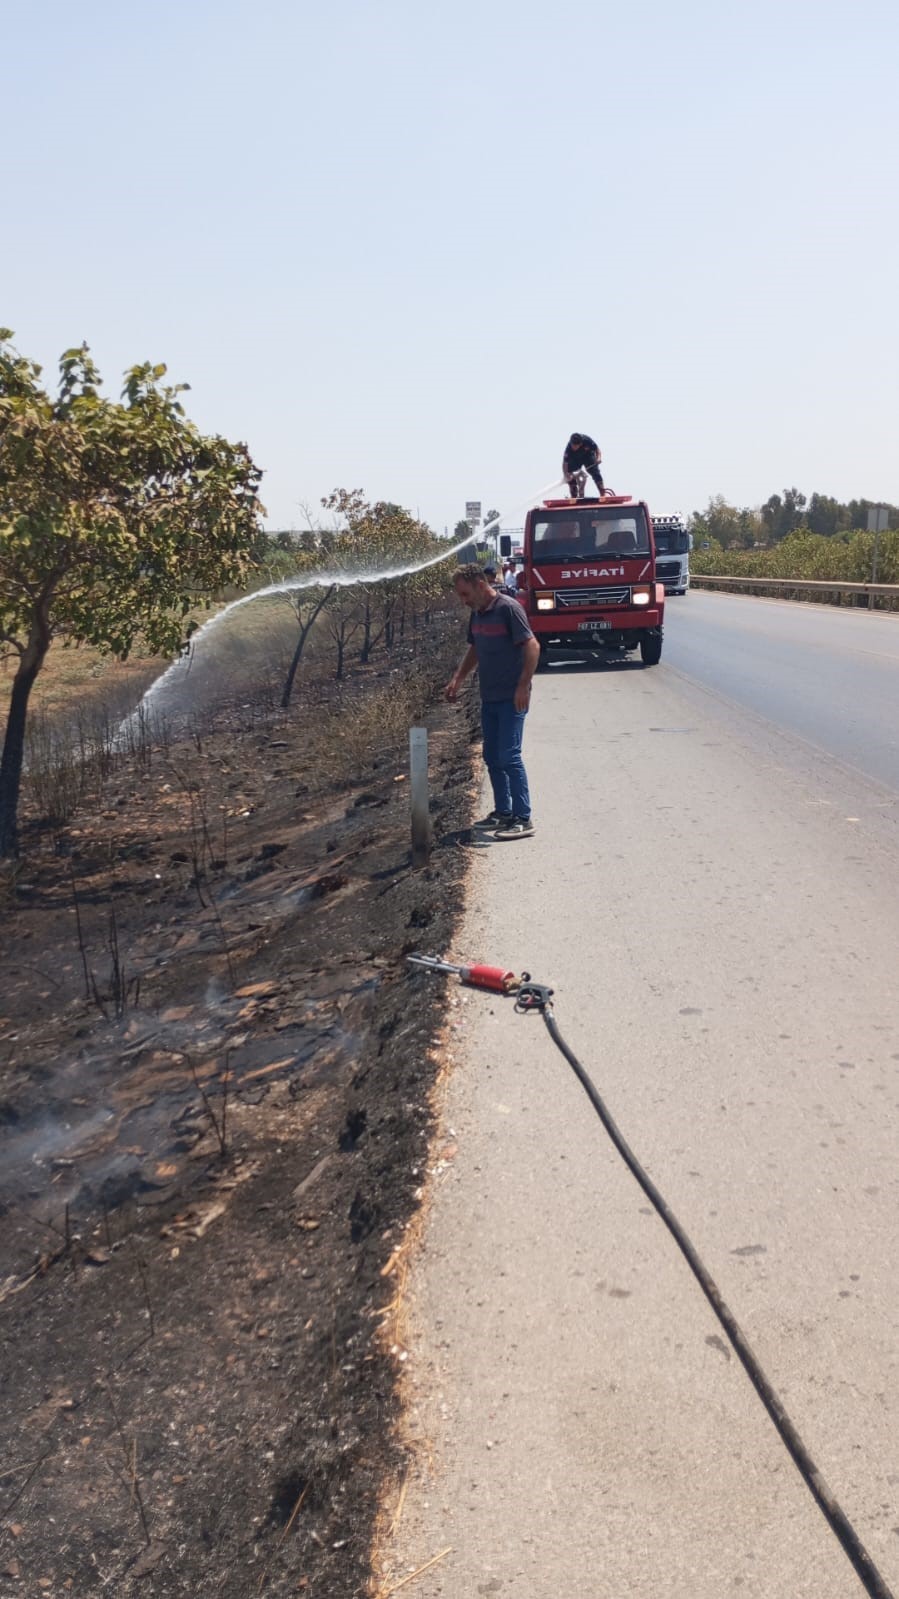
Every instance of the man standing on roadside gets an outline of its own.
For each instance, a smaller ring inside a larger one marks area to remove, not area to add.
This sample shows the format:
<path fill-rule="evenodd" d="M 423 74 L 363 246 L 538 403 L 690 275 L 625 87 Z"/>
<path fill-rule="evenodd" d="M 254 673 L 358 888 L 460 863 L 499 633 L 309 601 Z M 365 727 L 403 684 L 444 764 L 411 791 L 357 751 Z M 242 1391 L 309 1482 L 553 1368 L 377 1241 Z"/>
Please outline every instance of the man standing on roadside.
<path fill-rule="evenodd" d="M 539 647 L 521 605 L 509 595 L 495 591 L 477 564 L 459 567 L 454 575 L 454 586 L 459 599 L 471 609 L 467 651 L 445 690 L 446 699 L 454 702 L 465 679 L 478 669 L 482 711 L 483 753 L 493 789 L 494 809 L 477 826 L 493 830 L 494 839 L 502 841 L 531 836 L 534 831 L 527 778 L 521 754 L 525 718 L 530 704 L 531 683 L 539 658 Z"/>

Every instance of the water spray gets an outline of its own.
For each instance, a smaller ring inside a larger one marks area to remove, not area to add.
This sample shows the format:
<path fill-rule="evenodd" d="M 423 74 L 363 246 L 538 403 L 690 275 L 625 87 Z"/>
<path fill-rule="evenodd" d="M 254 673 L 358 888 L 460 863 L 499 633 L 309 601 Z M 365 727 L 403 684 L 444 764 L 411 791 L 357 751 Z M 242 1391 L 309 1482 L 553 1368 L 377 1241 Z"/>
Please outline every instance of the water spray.
<path fill-rule="evenodd" d="M 166 689 L 174 687 L 185 678 L 190 669 L 190 658 L 202 639 L 220 627 L 236 610 L 263 599 L 287 595 L 312 588 L 351 587 L 356 584 L 385 582 L 412 575 L 448 560 L 471 542 L 473 533 L 469 532 L 447 550 L 413 563 L 384 570 L 373 569 L 322 571 L 282 580 L 233 600 L 196 630 L 191 640 L 190 656 L 177 658 L 149 687 L 132 716 L 123 725 L 152 713 Z M 562 484 L 560 479 L 545 486 L 523 503 L 506 512 L 500 512 L 482 527 L 482 535 L 500 523 L 550 496 Z"/>

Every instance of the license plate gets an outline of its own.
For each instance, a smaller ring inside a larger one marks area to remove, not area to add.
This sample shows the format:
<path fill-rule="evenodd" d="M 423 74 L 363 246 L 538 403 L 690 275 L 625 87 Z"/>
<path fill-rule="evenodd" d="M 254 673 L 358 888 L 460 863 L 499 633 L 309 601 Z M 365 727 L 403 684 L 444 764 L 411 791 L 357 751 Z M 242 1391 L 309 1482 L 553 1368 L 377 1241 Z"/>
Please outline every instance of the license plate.
<path fill-rule="evenodd" d="M 601 619 L 597 619 L 592 621 L 585 621 L 578 624 L 578 630 L 588 632 L 593 632 L 605 630 L 610 630 L 612 625 L 609 621 Z"/>

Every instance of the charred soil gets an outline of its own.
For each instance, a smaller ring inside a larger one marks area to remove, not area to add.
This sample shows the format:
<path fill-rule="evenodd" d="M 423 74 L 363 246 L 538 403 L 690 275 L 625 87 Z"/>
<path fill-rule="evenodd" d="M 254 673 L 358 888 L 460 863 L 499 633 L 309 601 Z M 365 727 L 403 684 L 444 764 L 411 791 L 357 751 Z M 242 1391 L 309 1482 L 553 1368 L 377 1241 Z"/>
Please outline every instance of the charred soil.
<path fill-rule="evenodd" d="M 343 699 L 324 693 L 284 715 L 267 708 L 222 710 L 207 733 L 147 750 L 111 775 L 101 796 L 53 834 L 30 833 L 25 869 L 4 908 L 4 984 L 0 1012 L 0 1595 L 40 1595 L 362 1595 L 377 1590 L 369 1571 L 372 1534 L 384 1477 L 396 1465 L 397 1351 L 392 1336 L 393 1264 L 418 1206 L 427 1164 L 442 989 L 410 975 L 402 957 L 414 948 L 447 948 L 460 906 L 472 788 L 470 714 L 435 699 L 458 648 L 458 624 L 445 625 L 426 665 L 402 661 L 370 671 L 351 703 L 376 709 L 370 758 L 357 722 L 347 728 L 352 774 L 313 755 L 333 748 Z M 431 728 L 434 852 L 430 869 L 411 871 L 404 743 L 391 729 L 390 705 L 416 709 Z"/>

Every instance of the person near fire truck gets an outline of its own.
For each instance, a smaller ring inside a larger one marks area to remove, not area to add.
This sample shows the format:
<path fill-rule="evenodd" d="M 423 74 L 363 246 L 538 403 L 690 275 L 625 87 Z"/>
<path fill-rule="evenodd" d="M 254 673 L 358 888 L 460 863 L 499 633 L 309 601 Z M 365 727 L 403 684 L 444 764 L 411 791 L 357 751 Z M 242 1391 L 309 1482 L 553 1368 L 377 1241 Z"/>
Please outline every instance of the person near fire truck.
<path fill-rule="evenodd" d="M 494 808 L 475 826 L 491 831 L 495 840 L 505 841 L 528 837 L 535 833 L 528 782 L 521 751 L 525 722 L 530 703 L 532 681 L 541 652 L 522 606 L 507 594 L 495 591 L 478 565 L 461 566 L 453 576 L 457 596 L 470 611 L 467 651 L 445 689 L 446 700 L 455 701 L 465 680 L 477 669 L 479 680 L 484 759 L 492 785 Z"/>
<path fill-rule="evenodd" d="M 584 471 L 590 476 L 600 495 L 604 494 L 604 485 L 600 467 L 602 457 L 599 445 L 588 435 L 576 432 L 571 434 L 563 455 L 563 474 L 572 498 L 578 498 L 577 474 Z"/>

